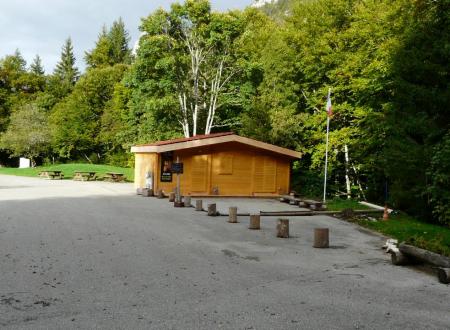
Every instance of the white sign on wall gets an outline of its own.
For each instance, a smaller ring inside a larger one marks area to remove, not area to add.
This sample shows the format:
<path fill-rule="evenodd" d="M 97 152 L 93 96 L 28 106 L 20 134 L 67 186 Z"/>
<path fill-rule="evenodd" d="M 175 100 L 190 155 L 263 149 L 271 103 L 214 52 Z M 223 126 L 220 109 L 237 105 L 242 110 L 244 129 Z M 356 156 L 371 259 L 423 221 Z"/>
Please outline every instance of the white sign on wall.
<path fill-rule="evenodd" d="M 20 158 L 19 164 L 19 168 L 30 168 L 30 163 L 31 165 L 30 159 L 24 158 Z"/>

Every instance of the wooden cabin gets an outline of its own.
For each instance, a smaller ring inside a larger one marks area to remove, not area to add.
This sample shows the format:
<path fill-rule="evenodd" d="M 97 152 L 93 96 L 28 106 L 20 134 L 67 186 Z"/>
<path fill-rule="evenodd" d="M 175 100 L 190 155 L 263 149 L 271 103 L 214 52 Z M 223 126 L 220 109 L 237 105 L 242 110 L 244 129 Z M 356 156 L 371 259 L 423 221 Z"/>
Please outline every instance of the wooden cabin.
<path fill-rule="evenodd" d="M 295 151 L 243 137 L 230 133 L 218 133 L 165 141 L 131 147 L 131 151 L 135 154 L 135 188 L 152 188 L 155 192 L 161 189 L 167 194 L 175 189 L 177 182 L 176 166 L 174 163 L 183 163 L 183 174 L 179 174 L 181 195 L 204 196 L 212 195 L 229 196 L 275 196 L 289 193 L 290 186 L 291 161 L 301 158 L 301 154 Z"/>

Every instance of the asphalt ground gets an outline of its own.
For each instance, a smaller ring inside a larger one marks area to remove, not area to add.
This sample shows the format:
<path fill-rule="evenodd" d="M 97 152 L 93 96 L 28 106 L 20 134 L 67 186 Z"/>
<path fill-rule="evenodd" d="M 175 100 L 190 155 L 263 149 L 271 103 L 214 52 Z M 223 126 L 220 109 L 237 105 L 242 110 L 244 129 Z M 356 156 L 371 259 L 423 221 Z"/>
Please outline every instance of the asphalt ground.
<path fill-rule="evenodd" d="M 239 217 L 239 224 L 227 223 L 227 217 L 208 217 L 205 212 L 197 212 L 192 208 L 174 208 L 168 201 L 136 196 L 132 185 L 97 182 L 54 181 L 0 175 L 0 327 L 6 329 L 450 329 L 450 286 L 438 283 L 436 277 L 413 268 L 393 266 L 382 249 L 383 238 L 352 224 L 327 216 L 302 217 L 290 218 L 291 239 L 275 238 L 276 218 L 263 217 L 261 231 L 248 230 L 248 217 Z M 237 206 L 241 212 L 299 209 L 273 200 L 237 199 L 217 199 L 203 202 L 216 202 L 219 211 L 226 212 L 229 206 Z M 312 248 L 314 227 L 328 227 L 330 231 L 330 249 Z"/>

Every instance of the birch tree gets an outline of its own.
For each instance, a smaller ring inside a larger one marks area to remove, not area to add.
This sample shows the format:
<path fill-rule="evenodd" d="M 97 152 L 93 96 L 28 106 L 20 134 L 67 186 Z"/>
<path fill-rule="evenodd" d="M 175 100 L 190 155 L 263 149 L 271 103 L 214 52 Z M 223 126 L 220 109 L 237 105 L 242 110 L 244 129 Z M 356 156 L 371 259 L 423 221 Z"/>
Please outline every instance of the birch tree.
<path fill-rule="evenodd" d="M 194 136 L 198 134 L 210 134 L 215 127 L 224 125 L 223 120 L 227 120 L 226 116 L 221 116 L 220 112 L 225 109 L 230 95 L 237 91 L 230 86 L 231 80 L 236 77 L 239 71 L 234 54 L 234 48 L 235 40 L 241 35 L 243 28 L 241 14 L 233 12 L 225 13 L 212 13 L 209 1 L 195 1 L 189 0 L 182 4 L 173 4 L 170 11 L 158 10 L 143 21 L 142 29 L 145 34 L 141 39 L 137 54 L 136 69 L 145 69 L 148 76 L 144 78 L 148 83 L 155 78 L 164 81 L 164 95 L 172 94 L 177 103 L 177 111 L 166 109 L 165 114 L 171 114 L 173 119 L 177 120 L 185 137 Z"/>

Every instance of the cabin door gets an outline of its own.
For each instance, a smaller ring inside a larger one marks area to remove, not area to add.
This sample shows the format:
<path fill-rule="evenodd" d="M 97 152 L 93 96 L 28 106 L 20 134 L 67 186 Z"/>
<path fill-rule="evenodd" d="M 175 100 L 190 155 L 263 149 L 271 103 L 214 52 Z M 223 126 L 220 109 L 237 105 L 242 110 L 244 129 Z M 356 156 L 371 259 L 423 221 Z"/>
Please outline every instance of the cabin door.
<path fill-rule="evenodd" d="M 210 169 L 210 155 L 196 155 L 192 157 L 191 166 L 191 189 L 192 193 L 199 194 L 209 194 Z"/>
<path fill-rule="evenodd" d="M 277 165 L 276 160 L 271 157 L 265 156 L 254 156 L 253 173 L 253 192 L 258 193 L 272 193 L 276 192 L 276 179 Z"/>

